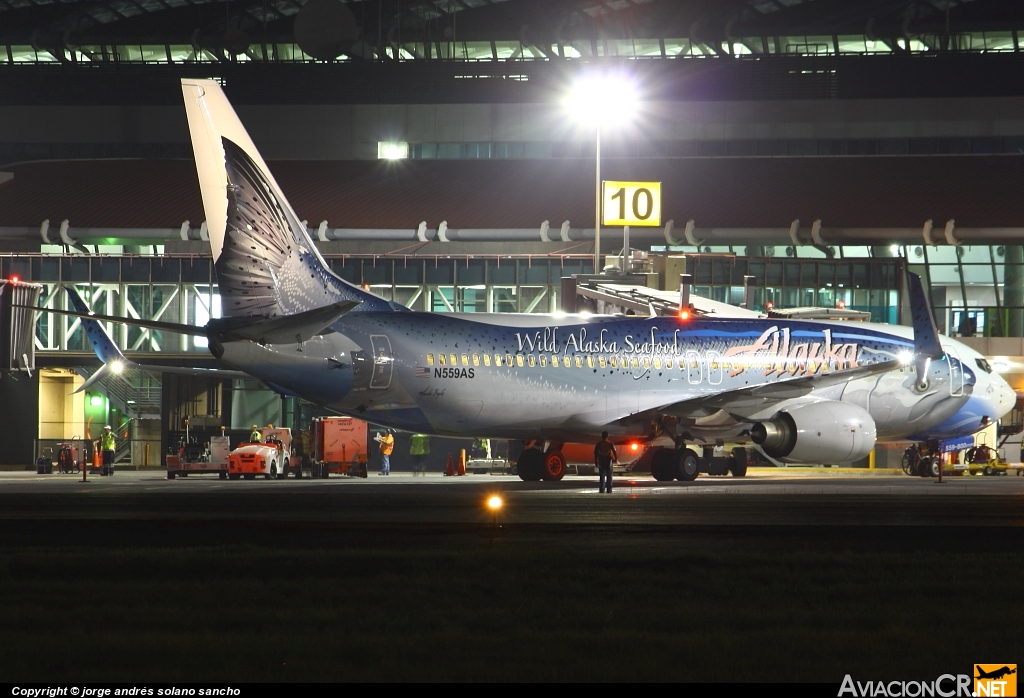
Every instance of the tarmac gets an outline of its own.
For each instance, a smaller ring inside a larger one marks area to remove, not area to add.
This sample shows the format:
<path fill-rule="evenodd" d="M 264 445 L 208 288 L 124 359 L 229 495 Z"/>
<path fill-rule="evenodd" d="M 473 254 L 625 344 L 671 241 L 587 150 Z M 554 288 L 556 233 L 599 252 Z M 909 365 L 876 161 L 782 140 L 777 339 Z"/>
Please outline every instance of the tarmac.
<path fill-rule="evenodd" d="M 752 469 L 746 478 L 700 476 L 695 482 L 660 483 L 645 475 L 616 478 L 613 493 L 599 494 L 595 477 L 568 476 L 559 483 L 525 482 L 508 475 L 422 476 L 396 472 L 387 477 L 349 478 L 226 481 L 207 474 L 167 481 L 162 471 L 119 472 L 110 477 L 71 475 L 38 475 L 32 472 L 0 473 L 0 544 L 66 542 L 70 531 L 85 532 L 89 539 L 113 542 L 148 531 L 161 540 L 217 541 L 227 536 L 274 536 L 284 523 L 292 535 L 305 541 L 316 540 L 325 531 L 352 528 L 488 527 L 530 528 L 607 526 L 752 531 L 771 526 L 808 534 L 824 529 L 887 528 L 964 529 L 999 528 L 1016 536 L 1024 526 L 1024 478 L 1015 476 L 924 478 L 875 471 L 858 474 L 822 469 Z M 503 500 L 497 512 L 485 504 L 495 494 Z M 88 532 L 109 531 L 98 538 Z"/>

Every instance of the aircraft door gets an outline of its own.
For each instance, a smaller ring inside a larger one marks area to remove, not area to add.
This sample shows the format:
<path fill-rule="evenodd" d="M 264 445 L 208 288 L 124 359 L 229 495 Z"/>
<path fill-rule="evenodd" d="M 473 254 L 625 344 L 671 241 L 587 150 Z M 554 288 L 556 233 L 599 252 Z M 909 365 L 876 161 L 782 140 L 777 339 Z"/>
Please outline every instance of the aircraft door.
<path fill-rule="evenodd" d="M 373 358 L 373 371 L 369 388 L 374 389 L 387 389 L 391 384 L 394 359 L 389 339 L 383 335 L 370 335 Z"/>
<path fill-rule="evenodd" d="M 949 383 L 950 395 L 953 397 L 959 397 L 963 395 L 964 389 L 964 378 L 963 367 L 955 350 L 950 347 L 943 347 L 945 353 L 947 358 L 947 363 L 949 367 Z"/>

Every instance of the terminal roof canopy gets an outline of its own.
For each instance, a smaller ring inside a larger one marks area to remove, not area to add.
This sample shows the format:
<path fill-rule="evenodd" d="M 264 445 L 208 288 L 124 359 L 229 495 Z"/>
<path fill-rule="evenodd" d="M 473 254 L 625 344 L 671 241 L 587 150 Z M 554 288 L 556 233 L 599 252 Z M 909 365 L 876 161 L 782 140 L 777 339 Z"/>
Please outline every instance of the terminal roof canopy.
<path fill-rule="evenodd" d="M 1024 191 L 1024 155 L 985 156 L 814 157 L 609 159 L 601 164 L 604 179 L 662 181 L 664 220 L 674 219 L 678 226 L 693 218 L 699 227 L 787 227 L 795 219 L 837 227 L 919 227 L 927 219 L 971 227 L 1021 227 L 1024 222 L 1019 193 Z M 575 228 L 594 225 L 594 162 L 586 159 L 542 159 L 528 160 L 279 161 L 269 165 L 298 214 L 314 225 L 326 219 L 333 228 L 416 228 L 422 220 L 433 227 L 443 220 L 452 228 L 534 228 L 547 219 L 555 228 L 568 219 Z M 177 227 L 187 219 L 197 226 L 204 218 L 194 163 L 188 160 L 99 160 L 27 163 L 3 167 L 14 176 L 0 186 L 0 226 L 39 226 L 41 222 L 68 219 L 72 226 L 126 228 Z"/>

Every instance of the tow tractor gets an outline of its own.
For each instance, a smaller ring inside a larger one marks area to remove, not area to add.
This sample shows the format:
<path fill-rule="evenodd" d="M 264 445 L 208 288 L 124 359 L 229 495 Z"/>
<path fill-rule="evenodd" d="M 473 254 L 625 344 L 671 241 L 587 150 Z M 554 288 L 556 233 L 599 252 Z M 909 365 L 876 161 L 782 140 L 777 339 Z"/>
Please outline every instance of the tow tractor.
<path fill-rule="evenodd" d="M 242 478 L 249 480 L 254 479 L 260 474 L 266 479 L 284 479 L 292 468 L 291 445 L 291 429 L 267 427 L 261 431 L 263 442 L 244 442 L 228 455 L 227 478 L 234 480 Z M 296 467 L 296 477 L 301 477 L 301 463 Z"/>
<path fill-rule="evenodd" d="M 228 460 L 230 448 L 230 439 L 226 436 L 213 436 L 205 446 L 201 446 L 197 443 L 189 441 L 180 442 L 176 453 L 170 453 L 166 456 L 167 470 L 167 479 L 172 480 L 178 477 L 186 477 L 190 474 L 216 473 L 220 479 L 226 479 L 228 472 Z"/>

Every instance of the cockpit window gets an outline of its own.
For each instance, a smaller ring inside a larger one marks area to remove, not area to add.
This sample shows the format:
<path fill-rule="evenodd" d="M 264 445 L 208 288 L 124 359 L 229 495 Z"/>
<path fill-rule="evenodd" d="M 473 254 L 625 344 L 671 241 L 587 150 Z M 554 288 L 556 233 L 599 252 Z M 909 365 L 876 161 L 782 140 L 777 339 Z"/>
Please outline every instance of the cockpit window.
<path fill-rule="evenodd" d="M 976 358 L 976 362 L 977 366 L 985 372 L 991 374 L 993 370 L 991 366 L 987 360 L 983 358 Z"/>

